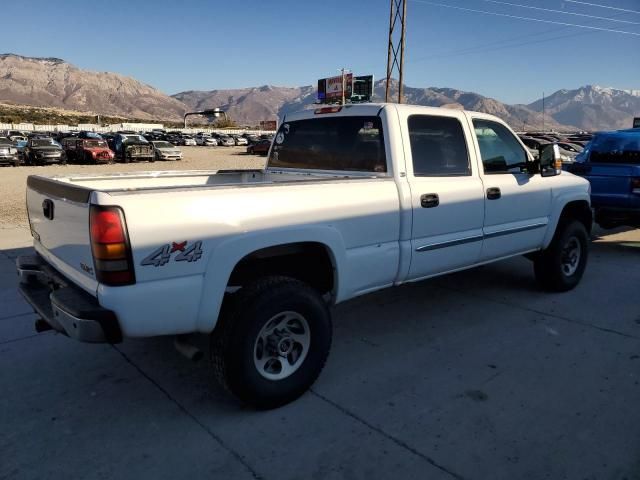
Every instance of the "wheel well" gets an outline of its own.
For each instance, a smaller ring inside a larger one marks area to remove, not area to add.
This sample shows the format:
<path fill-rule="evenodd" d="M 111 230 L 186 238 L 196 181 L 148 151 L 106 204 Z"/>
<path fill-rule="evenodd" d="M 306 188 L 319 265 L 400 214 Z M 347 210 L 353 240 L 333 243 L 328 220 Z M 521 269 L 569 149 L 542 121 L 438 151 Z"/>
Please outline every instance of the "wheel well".
<path fill-rule="evenodd" d="M 593 218 L 592 211 L 587 201 L 582 200 L 570 202 L 564 207 L 560 217 L 560 222 L 573 219 L 580 221 L 585 227 L 588 233 L 591 233 Z"/>
<path fill-rule="evenodd" d="M 258 278 L 273 275 L 282 275 L 298 279 L 312 286 L 322 293 L 332 292 L 335 284 L 334 275 L 334 265 L 331 254 L 326 246 L 320 243 L 312 242 L 300 242 L 269 247 L 254 252 L 244 257 L 235 267 L 230 276 L 228 284 L 231 287 L 241 287 Z"/>

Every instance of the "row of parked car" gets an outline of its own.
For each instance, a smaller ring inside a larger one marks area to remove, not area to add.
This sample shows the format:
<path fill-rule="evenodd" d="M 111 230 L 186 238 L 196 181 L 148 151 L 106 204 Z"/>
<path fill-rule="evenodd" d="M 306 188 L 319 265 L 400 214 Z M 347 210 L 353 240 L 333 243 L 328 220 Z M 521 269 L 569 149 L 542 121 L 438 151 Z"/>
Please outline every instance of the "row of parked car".
<path fill-rule="evenodd" d="M 548 144 L 557 144 L 560 150 L 561 157 L 564 163 L 571 163 L 575 161 L 575 157 L 582 152 L 585 146 L 591 139 L 593 135 L 588 133 L 571 135 L 564 135 L 553 133 L 546 133 L 529 132 L 519 134 L 520 138 L 535 158 L 537 158 L 540 148 Z"/>
<path fill-rule="evenodd" d="M 266 155 L 273 136 L 249 134 L 234 135 L 200 132 L 193 136 L 176 131 L 154 130 L 150 132 L 123 131 L 112 133 L 99 134 L 85 131 L 81 132 L 27 133 L 14 130 L 9 130 L 0 135 L 0 165 L 35 165 L 76 163 L 93 164 L 117 162 L 127 163 L 136 161 L 181 160 L 183 155 L 178 146 L 200 145 L 205 146 L 247 146 L 248 152 Z"/>
<path fill-rule="evenodd" d="M 250 133 L 238 134 L 211 133 L 205 132 L 199 132 L 194 135 L 183 133 L 179 131 L 167 131 L 158 129 L 147 133 L 141 134 L 149 141 L 158 141 L 156 140 L 166 141 L 174 145 L 191 146 L 251 146 L 263 140 L 273 138 L 269 135 L 259 135 Z"/>
<path fill-rule="evenodd" d="M 116 161 L 127 163 L 134 161 L 177 160 L 182 159 L 182 151 L 174 145 L 165 141 L 148 141 L 142 136 L 134 132 L 119 132 L 103 136 L 90 132 L 69 133 L 57 132 L 53 134 L 39 133 L 26 136 L 20 135 L 14 135 L 0 136 L 0 165 L 36 165 L 76 163 L 81 164 L 93 164 L 110 163 Z"/>

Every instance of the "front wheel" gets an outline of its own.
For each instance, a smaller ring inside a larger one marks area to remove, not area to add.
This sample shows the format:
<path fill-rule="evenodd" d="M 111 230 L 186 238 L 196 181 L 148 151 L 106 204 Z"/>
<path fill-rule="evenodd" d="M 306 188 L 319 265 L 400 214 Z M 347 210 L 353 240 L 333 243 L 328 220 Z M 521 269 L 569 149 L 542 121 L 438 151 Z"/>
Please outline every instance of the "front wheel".
<path fill-rule="evenodd" d="M 548 248 L 539 254 L 534 261 L 534 270 L 537 281 L 543 289 L 558 292 L 563 292 L 573 289 L 580 281 L 586 268 L 589 244 L 589 237 L 584 225 L 578 221 L 560 222 Z"/>
<path fill-rule="evenodd" d="M 261 279 L 239 291 L 233 299 L 226 303 L 218 325 L 212 335 L 211 351 L 215 375 L 220 383 L 241 400 L 256 407 L 265 409 L 278 407 L 294 400 L 304 393 L 316 380 L 325 364 L 330 349 L 332 332 L 331 318 L 329 310 L 319 293 L 308 285 L 293 278 L 274 276 Z"/>

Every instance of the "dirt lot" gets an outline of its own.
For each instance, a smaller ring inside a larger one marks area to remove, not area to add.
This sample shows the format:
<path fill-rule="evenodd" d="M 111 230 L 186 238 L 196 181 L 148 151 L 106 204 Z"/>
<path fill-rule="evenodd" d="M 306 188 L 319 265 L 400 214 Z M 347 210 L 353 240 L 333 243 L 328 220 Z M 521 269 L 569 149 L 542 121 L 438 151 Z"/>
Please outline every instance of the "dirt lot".
<path fill-rule="evenodd" d="M 29 175 L 43 175 L 47 176 L 66 175 L 76 173 L 111 173 L 129 171 L 152 170 L 207 170 L 255 168 L 262 168 L 265 163 L 265 157 L 249 155 L 245 154 L 245 147 L 182 147 L 184 157 L 182 161 L 146 163 L 99 165 L 69 165 L 63 166 L 55 165 L 40 167 L 22 167 L 14 168 L 8 167 L 0 169 L 0 228 L 28 227 L 24 201 L 26 180 Z"/>

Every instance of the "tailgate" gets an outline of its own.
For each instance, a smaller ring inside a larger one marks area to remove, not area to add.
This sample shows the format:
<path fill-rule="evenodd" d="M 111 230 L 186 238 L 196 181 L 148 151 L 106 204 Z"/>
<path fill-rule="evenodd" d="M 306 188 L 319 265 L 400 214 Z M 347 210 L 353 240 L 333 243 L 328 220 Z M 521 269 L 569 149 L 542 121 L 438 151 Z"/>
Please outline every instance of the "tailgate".
<path fill-rule="evenodd" d="M 91 190 L 42 177 L 30 176 L 27 183 L 27 207 L 31 231 L 34 238 L 34 247 L 49 263 L 70 280 L 85 290 L 95 295 L 98 283 L 95 278 L 93 259 L 90 242 L 89 221 L 89 201 Z"/>
<path fill-rule="evenodd" d="M 640 167 L 632 165 L 622 164 L 592 163 L 585 164 L 575 164 L 572 172 L 585 178 L 590 181 L 592 203 L 594 207 L 604 206 L 611 207 L 631 207 L 631 177 L 640 176 Z"/>

